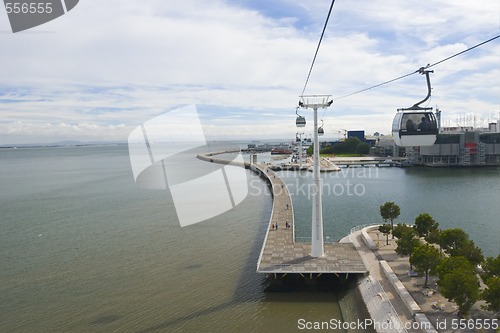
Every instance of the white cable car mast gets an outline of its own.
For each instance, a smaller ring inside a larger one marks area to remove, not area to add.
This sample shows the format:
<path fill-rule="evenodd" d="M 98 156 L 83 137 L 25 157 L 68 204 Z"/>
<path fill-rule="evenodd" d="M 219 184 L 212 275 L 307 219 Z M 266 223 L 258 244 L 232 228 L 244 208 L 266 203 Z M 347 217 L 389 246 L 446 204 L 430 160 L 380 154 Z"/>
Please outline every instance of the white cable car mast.
<path fill-rule="evenodd" d="M 329 101 L 330 95 L 302 95 L 300 97 L 299 106 L 306 109 L 311 108 L 314 110 L 314 126 L 313 130 L 314 136 L 313 148 L 314 146 L 313 159 L 313 173 L 314 185 L 312 189 L 312 220 L 311 257 L 320 257 L 324 256 L 323 229 L 322 206 L 322 180 L 320 176 L 319 140 L 318 129 L 318 119 L 317 112 L 318 108 L 327 108 L 333 103 L 333 99 Z"/>

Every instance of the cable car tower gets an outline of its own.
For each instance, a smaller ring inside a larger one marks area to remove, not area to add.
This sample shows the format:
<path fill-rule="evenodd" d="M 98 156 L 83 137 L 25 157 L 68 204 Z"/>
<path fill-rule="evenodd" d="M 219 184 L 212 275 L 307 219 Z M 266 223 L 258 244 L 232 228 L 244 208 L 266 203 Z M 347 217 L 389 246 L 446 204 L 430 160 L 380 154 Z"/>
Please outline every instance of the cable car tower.
<path fill-rule="evenodd" d="M 433 107 L 421 107 L 420 105 L 428 100 L 431 95 L 431 87 L 429 74 L 434 72 L 430 70 L 427 70 L 423 67 L 419 69 L 419 73 L 425 75 L 426 77 L 428 92 L 425 98 L 411 107 L 398 109 L 393 121 L 392 132 L 394 141 L 397 146 L 407 147 L 420 146 L 431 146 L 435 143 L 439 129 L 438 128 L 436 119 L 432 111 Z"/>
<path fill-rule="evenodd" d="M 333 100 L 329 100 L 331 95 L 301 95 L 299 102 L 299 106 L 306 109 L 312 108 L 314 112 L 314 126 L 313 130 L 314 136 L 313 148 L 314 146 L 313 161 L 313 173 L 314 185 L 312 189 L 312 227 L 311 250 L 311 257 L 320 257 L 324 256 L 323 229 L 322 206 L 322 180 L 320 176 L 319 141 L 318 122 L 317 112 L 319 108 L 324 109 L 330 106 L 333 102 Z"/>

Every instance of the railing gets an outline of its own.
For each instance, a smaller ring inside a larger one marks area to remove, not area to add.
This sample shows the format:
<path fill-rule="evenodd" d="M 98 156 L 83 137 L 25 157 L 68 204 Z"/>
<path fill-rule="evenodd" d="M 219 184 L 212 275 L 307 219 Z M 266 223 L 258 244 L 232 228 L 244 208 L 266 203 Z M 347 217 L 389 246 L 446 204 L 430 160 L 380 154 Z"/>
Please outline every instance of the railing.
<path fill-rule="evenodd" d="M 356 226 L 352 228 L 351 229 L 349 234 L 351 234 L 355 232 L 363 229 L 367 227 L 373 226 L 377 226 L 381 224 L 379 223 L 370 223 L 372 224 L 367 224 Z"/>

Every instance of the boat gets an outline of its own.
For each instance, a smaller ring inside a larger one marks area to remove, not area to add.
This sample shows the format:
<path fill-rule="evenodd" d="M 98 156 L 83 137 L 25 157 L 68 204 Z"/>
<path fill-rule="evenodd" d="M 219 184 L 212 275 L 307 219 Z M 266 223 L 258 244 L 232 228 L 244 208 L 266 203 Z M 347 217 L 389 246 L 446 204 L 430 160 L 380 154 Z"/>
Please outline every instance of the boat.
<path fill-rule="evenodd" d="M 290 149 L 277 148 L 273 148 L 271 151 L 271 155 L 289 155 L 293 153 L 294 152 Z"/>

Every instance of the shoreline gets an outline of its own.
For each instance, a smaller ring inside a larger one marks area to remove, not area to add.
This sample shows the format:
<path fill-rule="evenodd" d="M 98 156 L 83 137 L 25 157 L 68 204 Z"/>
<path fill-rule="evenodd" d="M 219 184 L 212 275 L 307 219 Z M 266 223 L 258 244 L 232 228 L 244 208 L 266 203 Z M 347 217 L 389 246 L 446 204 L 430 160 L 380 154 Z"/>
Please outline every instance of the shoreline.
<path fill-rule="evenodd" d="M 453 321 L 458 319 L 454 306 L 435 290 L 423 291 L 417 281 L 420 278 L 408 276 L 409 264 L 409 257 L 401 257 L 395 253 L 395 240 L 388 246 L 380 245 L 377 229 L 379 224 L 367 226 L 355 227 L 350 234 L 341 239 L 338 243 L 352 243 L 361 256 L 369 272 L 364 278 L 360 279 L 356 291 L 360 293 L 366 308 L 372 320 L 377 323 L 386 323 L 393 322 L 395 328 L 379 327 L 378 332 L 426 332 L 431 333 L 440 332 L 457 332 L 451 326 Z M 212 157 L 223 152 L 204 154 L 200 159 L 210 162 L 226 164 L 231 162 L 226 160 Z M 486 311 L 480 309 L 479 302 L 474 305 L 474 310 L 471 314 L 470 318 L 491 318 Z M 246 162 L 240 166 L 248 168 L 250 163 Z M 478 330 L 462 330 L 459 332 L 476 332 Z M 377 293 L 373 294 L 373 288 L 378 288 Z M 484 330 L 480 332 L 495 332 Z M 430 286 L 434 281 L 430 279 Z"/>
<path fill-rule="evenodd" d="M 377 246 L 379 236 L 377 235 L 378 231 L 376 227 L 372 227 L 367 233 L 371 241 L 375 244 L 377 248 L 372 250 L 377 256 L 381 260 L 387 263 L 393 273 L 411 296 L 414 301 L 429 320 L 435 328 L 437 332 L 446 333 L 457 332 L 457 329 L 452 328 L 453 321 L 457 321 L 461 318 L 457 316 L 458 308 L 453 302 L 448 301 L 445 297 L 440 294 L 436 285 L 437 277 L 429 276 L 428 288 L 423 288 L 424 277 L 420 276 L 410 276 L 408 272 L 410 268 L 409 260 L 409 256 L 400 256 L 395 251 L 396 246 L 395 239 L 389 239 L 389 245 L 386 245 L 386 241 L 383 236 Z M 480 308 L 484 301 L 479 301 L 474 304 L 469 315 L 466 320 L 472 319 L 482 321 L 480 320 L 494 318 L 494 314 Z M 495 329 L 460 329 L 459 331 L 464 333 L 483 332 L 489 332 L 494 333 Z"/>

